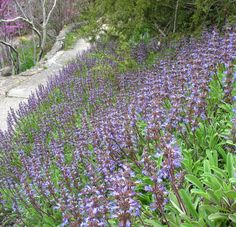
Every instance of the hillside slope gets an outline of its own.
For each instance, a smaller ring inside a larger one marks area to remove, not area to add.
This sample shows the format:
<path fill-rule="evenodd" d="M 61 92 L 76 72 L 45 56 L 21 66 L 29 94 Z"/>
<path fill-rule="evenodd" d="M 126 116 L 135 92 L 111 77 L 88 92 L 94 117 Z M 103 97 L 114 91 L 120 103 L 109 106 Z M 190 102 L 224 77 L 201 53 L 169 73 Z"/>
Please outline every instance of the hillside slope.
<path fill-rule="evenodd" d="M 236 226 L 235 207 L 235 170 L 236 166 L 235 147 L 235 82 L 236 30 L 232 28 L 221 35 L 215 30 L 203 33 L 201 38 L 197 39 L 187 37 L 178 43 L 171 45 L 171 51 L 159 57 L 159 49 L 155 40 L 148 44 L 141 44 L 130 49 L 121 47 L 116 43 L 99 44 L 67 66 L 44 87 L 40 87 L 16 113 L 11 113 L 8 118 L 9 126 L 8 132 L 0 134 L 0 188 L 2 203 L 0 222 L 11 223 L 12 219 L 33 226 L 120 226 Z"/>

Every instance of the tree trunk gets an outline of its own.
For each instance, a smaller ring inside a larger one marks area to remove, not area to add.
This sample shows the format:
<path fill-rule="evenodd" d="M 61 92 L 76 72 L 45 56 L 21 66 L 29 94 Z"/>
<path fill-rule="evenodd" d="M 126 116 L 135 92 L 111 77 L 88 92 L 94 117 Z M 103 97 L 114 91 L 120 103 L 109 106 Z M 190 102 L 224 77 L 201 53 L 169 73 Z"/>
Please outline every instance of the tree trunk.
<path fill-rule="evenodd" d="M 17 74 L 20 72 L 20 66 L 19 55 L 16 49 L 17 48 L 15 48 L 9 43 L 2 40 L 0 40 L 0 43 L 8 47 L 10 51 L 10 56 L 12 63 L 12 64 L 14 67 L 14 73 Z M 14 53 L 15 53 L 15 57 L 11 54 Z"/>
<path fill-rule="evenodd" d="M 39 59 L 37 60 L 41 60 L 45 50 L 46 39 L 47 35 L 47 28 L 45 24 L 43 24 L 42 29 L 42 40 L 40 49 L 42 50 L 40 50 Z"/>

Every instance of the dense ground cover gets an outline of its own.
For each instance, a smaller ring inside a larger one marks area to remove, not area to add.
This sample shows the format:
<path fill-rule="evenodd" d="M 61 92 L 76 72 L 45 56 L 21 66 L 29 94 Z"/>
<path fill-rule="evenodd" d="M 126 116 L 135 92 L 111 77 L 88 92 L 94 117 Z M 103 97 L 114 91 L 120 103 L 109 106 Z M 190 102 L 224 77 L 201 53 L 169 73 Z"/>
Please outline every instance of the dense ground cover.
<path fill-rule="evenodd" d="M 70 64 L 51 80 L 46 87 L 41 86 L 30 98 L 27 103 L 22 103 L 17 112 L 12 111 L 8 118 L 9 130 L 0 134 L 0 190 L 1 194 L 0 221 L 3 225 L 9 225 L 13 222 L 28 226 L 174 226 L 236 226 L 236 183 L 235 170 L 236 166 L 235 147 L 235 80 L 236 32 L 233 27 L 220 34 L 215 30 L 204 32 L 199 39 L 188 37 L 177 43 L 172 43 L 167 54 L 160 56 L 160 48 L 155 40 L 147 44 L 141 44 L 129 50 L 128 46 L 111 43 L 105 45 L 99 44 Z"/>

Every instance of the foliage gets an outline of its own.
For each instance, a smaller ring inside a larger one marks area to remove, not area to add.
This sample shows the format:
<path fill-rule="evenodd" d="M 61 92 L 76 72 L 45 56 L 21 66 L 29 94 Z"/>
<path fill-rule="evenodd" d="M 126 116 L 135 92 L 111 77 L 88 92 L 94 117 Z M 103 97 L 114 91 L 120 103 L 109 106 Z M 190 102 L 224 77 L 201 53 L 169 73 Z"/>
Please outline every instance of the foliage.
<path fill-rule="evenodd" d="M 208 26 L 213 24 L 218 25 L 223 25 L 228 22 L 235 22 L 235 19 L 236 7 L 233 1 L 229 0 L 216 1 L 212 0 L 205 1 L 203 0 L 196 0 L 195 3 L 195 9 L 194 13 L 192 17 L 194 26 L 202 26 L 203 24 Z"/>
<path fill-rule="evenodd" d="M 90 10 L 85 10 L 83 19 L 85 18 L 88 22 L 87 31 L 98 31 L 104 23 L 109 26 L 108 34 L 111 38 L 124 36 L 129 40 L 133 40 L 137 41 L 142 39 L 147 36 L 157 36 L 162 37 L 174 33 L 189 33 L 195 31 L 200 32 L 198 31 L 207 26 L 216 26 L 220 27 L 228 22 L 231 23 L 235 22 L 236 6 L 235 2 L 231 0 L 224 0 L 220 1 L 210 0 L 207 1 L 203 0 L 164 0 L 160 1 L 150 0 L 132 0 L 128 1 L 122 0 L 97 0 L 90 2 Z"/>
<path fill-rule="evenodd" d="M 67 49 L 65 50 L 72 48 L 74 44 L 75 44 L 78 39 L 80 35 L 79 29 L 77 29 L 73 31 L 66 35 L 64 42 L 64 49 Z"/>
<path fill-rule="evenodd" d="M 19 54 L 20 64 L 20 72 L 23 72 L 35 66 L 36 62 L 36 57 L 38 53 L 37 49 L 35 49 L 33 40 L 30 40 L 26 38 L 22 37 L 18 38 L 20 39 L 19 48 L 18 46 L 17 50 Z M 45 48 L 45 53 L 51 49 L 53 43 L 52 43 L 48 41 Z"/>
<path fill-rule="evenodd" d="M 46 87 L 42 86 L 30 97 L 27 103 L 22 103 L 17 113 L 12 110 L 8 118 L 8 131 L 0 133 L 0 186 L 2 210 L 10 220 L 22 220 L 23 225 L 46 226 L 121 226 L 235 226 L 235 170 L 236 166 L 235 147 L 235 88 L 235 39 L 236 33 L 233 29 L 225 31 L 223 37 L 215 30 L 203 33 L 199 40 L 188 37 L 177 43 L 171 43 L 168 51 L 160 56 L 157 52 L 161 48 L 156 40 L 130 48 L 129 43 L 99 43 L 88 52 L 79 57 L 51 80 Z"/>
<path fill-rule="evenodd" d="M 20 61 L 22 61 L 21 56 L 24 51 L 23 49 L 18 52 L 14 40 L 18 36 L 24 34 L 25 32 L 29 34 L 30 29 L 34 37 L 37 42 L 34 42 L 34 52 L 37 53 L 37 58 L 31 53 L 33 48 L 29 49 L 29 53 L 25 56 L 26 60 L 21 66 L 23 70 L 28 68 L 40 60 L 47 50 L 47 41 L 55 38 L 66 23 L 71 23 L 78 13 L 76 6 L 78 2 L 77 0 L 70 0 L 66 1 L 58 0 L 52 0 L 42 1 L 34 0 L 30 1 L 20 0 L 0 0 L 0 43 L 4 48 L 7 55 L 7 59 L 1 59 L 4 63 L 8 61 L 8 65 L 12 65 L 16 74 L 20 73 Z M 23 25 L 25 29 L 23 30 Z"/>
<path fill-rule="evenodd" d="M 4 36 L 5 37 L 4 40 L 19 33 L 19 29 L 22 29 L 23 25 L 21 22 L 17 21 L 15 22 L 7 23 L 0 26 L 0 36 L 1 40 Z M 10 19 L 17 15 L 17 12 L 12 5 L 14 1 L 10 0 L 0 0 L 0 19 Z"/>
<path fill-rule="evenodd" d="M 32 41 L 30 41 L 24 40 L 26 41 L 21 41 L 20 48 L 18 48 L 19 56 L 19 57 L 21 60 L 20 69 L 22 72 L 27 70 L 28 69 L 29 69 L 35 65 L 34 58 L 34 49 Z"/>

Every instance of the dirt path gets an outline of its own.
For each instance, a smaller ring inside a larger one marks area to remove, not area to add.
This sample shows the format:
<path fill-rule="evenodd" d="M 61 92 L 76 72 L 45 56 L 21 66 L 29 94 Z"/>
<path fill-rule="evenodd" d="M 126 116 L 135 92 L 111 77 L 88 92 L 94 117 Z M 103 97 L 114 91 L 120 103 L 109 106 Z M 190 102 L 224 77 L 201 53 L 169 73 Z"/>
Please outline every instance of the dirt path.
<path fill-rule="evenodd" d="M 74 48 L 67 50 L 61 50 L 59 51 L 38 67 L 28 71 L 19 75 L 7 77 L 0 77 L 0 130 L 7 130 L 7 114 L 11 107 L 16 109 L 21 101 L 26 101 L 30 94 L 35 91 L 36 88 L 41 84 L 46 84 L 49 78 L 55 74 L 59 72 L 59 70 L 63 68 L 69 62 L 76 58 L 77 55 L 82 53 L 90 48 L 90 44 L 83 39 L 79 39 L 74 46 Z"/>

